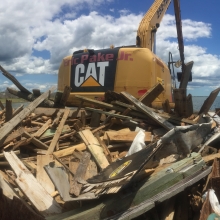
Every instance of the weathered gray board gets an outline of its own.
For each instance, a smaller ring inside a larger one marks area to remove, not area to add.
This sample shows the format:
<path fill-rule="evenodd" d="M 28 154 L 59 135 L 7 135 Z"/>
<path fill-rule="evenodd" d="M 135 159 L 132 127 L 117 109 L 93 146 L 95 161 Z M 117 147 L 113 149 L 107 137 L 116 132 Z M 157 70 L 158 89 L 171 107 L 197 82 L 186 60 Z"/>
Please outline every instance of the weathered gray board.
<path fill-rule="evenodd" d="M 70 201 L 85 200 L 93 198 L 93 199 L 96 198 L 94 194 L 95 193 L 89 193 L 81 194 L 80 196 L 76 197 L 71 197 L 69 193 L 70 189 L 70 183 L 69 185 L 68 175 L 63 166 L 58 166 L 54 163 L 50 163 L 44 167 L 48 175 L 54 184 L 60 195 L 65 202 Z"/>

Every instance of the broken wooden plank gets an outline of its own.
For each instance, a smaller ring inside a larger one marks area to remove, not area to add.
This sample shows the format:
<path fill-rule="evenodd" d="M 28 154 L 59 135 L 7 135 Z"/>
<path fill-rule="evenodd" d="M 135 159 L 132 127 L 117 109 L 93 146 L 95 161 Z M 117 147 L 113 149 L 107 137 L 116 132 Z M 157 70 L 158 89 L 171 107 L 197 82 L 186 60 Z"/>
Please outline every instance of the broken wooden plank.
<path fill-rule="evenodd" d="M 51 126 L 52 129 L 56 129 L 59 123 L 61 115 L 63 115 L 64 112 L 60 111 L 58 111 L 56 117 L 53 121 L 52 125 Z"/>
<path fill-rule="evenodd" d="M 126 133 L 119 133 L 116 131 L 109 131 L 105 132 L 107 136 L 108 137 L 104 136 L 104 140 L 112 142 L 132 142 L 137 134 L 139 132 L 131 131 L 130 131 Z M 152 141 L 152 137 L 151 132 L 145 132 L 145 142 L 150 142 Z"/>
<path fill-rule="evenodd" d="M 103 152 L 103 150 L 98 141 L 93 135 L 91 131 L 87 129 L 87 130 L 80 131 L 79 134 L 82 139 L 86 145 L 90 152 L 93 156 L 99 167 L 102 169 L 106 168 L 109 164 L 109 163 Z"/>
<path fill-rule="evenodd" d="M 89 153 L 85 151 L 83 154 L 78 167 L 76 171 L 76 173 L 73 180 L 70 183 L 70 194 L 74 194 L 75 196 L 79 196 L 80 193 L 82 188 L 82 182 L 85 181 L 85 176 L 90 159 L 91 156 L 90 153 Z"/>
<path fill-rule="evenodd" d="M 31 141 L 33 144 L 41 149 L 43 149 L 47 150 L 48 148 L 48 146 L 44 143 L 42 142 L 38 139 L 32 136 L 32 135 L 25 131 L 24 133 L 23 131 L 23 135 L 27 138 L 31 138 Z"/>
<path fill-rule="evenodd" d="M 25 108 L 8 122 L 3 125 L 0 129 L 0 147 L 1 147 L 6 137 L 14 128 L 16 126 L 29 114 L 45 99 L 48 97 L 49 93 L 55 90 L 55 87 L 53 87 L 51 88 L 40 96 Z"/>
<path fill-rule="evenodd" d="M 81 151 L 86 150 L 86 145 L 83 143 L 76 145 L 68 147 L 68 148 L 54 152 L 53 154 L 57 157 L 58 157 L 58 158 L 67 156 L 72 155 L 72 153 L 76 150 Z"/>
<path fill-rule="evenodd" d="M 33 134 L 34 137 L 39 138 L 49 127 L 52 121 L 53 120 L 49 119 L 47 121 L 38 131 Z"/>
<path fill-rule="evenodd" d="M 57 141 L 58 141 L 62 131 L 64 125 L 66 121 L 68 116 L 69 116 L 70 109 L 65 109 L 64 114 L 58 127 L 56 131 L 52 141 L 48 149 L 47 154 L 52 154 L 56 145 Z"/>
<path fill-rule="evenodd" d="M 53 156 L 51 155 L 37 155 L 37 173 L 36 178 L 39 183 L 44 187 L 46 191 L 50 194 L 55 191 L 55 189 L 54 185 L 44 169 L 44 166 L 49 164 L 49 163 L 53 161 Z"/>
<path fill-rule="evenodd" d="M 126 92 L 121 92 L 122 95 L 126 98 L 133 104 L 135 105 L 135 107 L 144 113 L 150 118 L 156 122 L 158 124 L 159 124 L 168 130 L 170 130 L 174 128 L 176 126 L 174 126 L 165 119 L 160 116 L 156 113 L 154 112 L 148 107 L 142 103 L 133 96 Z"/>
<path fill-rule="evenodd" d="M 15 154 L 11 151 L 12 152 L 4 152 L 5 157 L 14 171 L 17 176 L 16 180 L 15 180 L 17 184 L 18 184 L 22 191 L 39 212 L 46 216 L 52 214 L 59 213 L 61 212 L 61 208 L 56 202 L 49 194 L 41 185 L 31 173 L 24 165 Z"/>
<path fill-rule="evenodd" d="M 150 106 L 153 101 L 164 91 L 164 88 L 161 83 L 157 83 L 156 85 L 152 87 L 144 94 L 139 98 L 139 101 L 146 105 L 146 106 Z"/>

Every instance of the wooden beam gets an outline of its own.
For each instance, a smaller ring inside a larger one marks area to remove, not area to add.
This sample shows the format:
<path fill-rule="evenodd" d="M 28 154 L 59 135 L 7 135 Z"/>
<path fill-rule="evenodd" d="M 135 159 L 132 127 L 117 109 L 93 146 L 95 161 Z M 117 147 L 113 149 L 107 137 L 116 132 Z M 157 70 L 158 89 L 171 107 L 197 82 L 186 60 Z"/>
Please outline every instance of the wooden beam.
<path fill-rule="evenodd" d="M 76 173 L 73 180 L 70 184 L 70 194 L 74 194 L 75 196 L 79 196 L 81 191 L 82 185 L 82 181 L 85 181 L 85 175 L 90 161 L 90 157 L 91 157 L 90 153 L 89 153 L 85 151 L 83 154 L 78 167 L 76 171 Z"/>
<path fill-rule="evenodd" d="M 38 131 L 33 134 L 34 137 L 39 138 L 49 127 L 52 121 L 50 118 L 48 121 L 47 119 L 47 121 Z"/>
<path fill-rule="evenodd" d="M 41 149 L 43 149 L 47 150 L 48 148 L 48 146 L 44 143 L 42 142 L 38 139 L 34 137 L 30 134 L 28 132 L 24 132 L 23 135 L 28 138 L 31 138 L 31 141 L 33 144 Z"/>
<path fill-rule="evenodd" d="M 119 133 L 116 131 L 109 131 L 105 132 L 107 136 L 108 137 L 104 136 L 104 140 L 106 141 L 115 142 L 132 142 L 137 134 L 139 132 L 131 131 L 130 131 L 126 133 Z M 151 132 L 145 132 L 145 142 L 150 142 L 152 141 L 152 137 Z"/>
<path fill-rule="evenodd" d="M 103 150 L 98 141 L 94 136 L 90 130 L 86 129 L 87 130 L 80 131 L 79 134 L 82 139 L 86 145 L 90 152 L 93 156 L 99 167 L 102 169 L 106 168 L 109 164 L 109 163 L 103 152 Z"/>
<path fill-rule="evenodd" d="M 204 102 L 199 112 L 199 114 L 207 114 L 215 100 L 220 90 L 220 87 L 211 92 L 209 96 Z"/>
<path fill-rule="evenodd" d="M 162 83 L 157 83 L 156 85 L 151 88 L 143 95 L 139 98 L 139 101 L 146 105 L 146 106 L 150 106 L 153 101 L 164 91 L 164 87 L 160 84 Z"/>
<path fill-rule="evenodd" d="M 69 116 L 70 109 L 65 109 L 64 114 L 58 127 L 53 138 L 52 142 L 51 142 L 47 152 L 47 154 L 52 154 L 58 141 L 62 131 L 64 125 L 66 121 L 68 116 Z"/>
<path fill-rule="evenodd" d="M 37 173 L 36 178 L 39 183 L 44 187 L 46 191 L 50 194 L 55 191 L 55 187 L 45 170 L 44 167 L 44 166 L 49 164 L 49 163 L 53 161 L 53 156 L 51 155 L 37 155 Z"/>

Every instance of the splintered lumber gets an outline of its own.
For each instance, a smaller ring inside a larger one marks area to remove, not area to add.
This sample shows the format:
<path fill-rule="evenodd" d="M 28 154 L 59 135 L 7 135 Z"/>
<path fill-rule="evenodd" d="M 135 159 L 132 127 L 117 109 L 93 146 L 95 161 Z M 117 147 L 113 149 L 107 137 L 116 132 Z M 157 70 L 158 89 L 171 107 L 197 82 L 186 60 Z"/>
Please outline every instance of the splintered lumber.
<path fill-rule="evenodd" d="M 67 156 L 72 155 L 72 153 L 76 150 L 81 151 L 86 150 L 86 145 L 83 143 L 76 145 L 68 147 L 68 148 L 54 152 L 53 154 L 57 157 L 58 157 L 58 158 Z"/>
<path fill-rule="evenodd" d="M 143 95 L 143 96 L 139 98 L 139 101 L 146 105 L 146 106 L 150 106 L 150 105 L 164 90 L 163 85 L 162 87 L 161 83 L 157 83 L 156 85 L 151 88 L 144 94 Z"/>
<path fill-rule="evenodd" d="M 128 93 L 126 92 L 121 92 L 122 95 L 129 101 L 133 104 L 135 105 L 135 107 L 144 113 L 148 116 L 158 124 L 159 124 L 168 130 L 170 130 L 174 128 L 176 126 L 174 126 L 165 119 L 154 112 L 148 107 L 142 103 L 134 97 Z"/>
<path fill-rule="evenodd" d="M 82 182 L 85 181 L 85 175 L 90 161 L 90 157 L 91 157 L 90 153 L 89 153 L 85 151 L 83 154 L 78 167 L 76 171 L 76 173 L 74 177 L 70 183 L 70 194 L 74 194 L 75 196 L 79 196 L 79 195 L 81 191 L 82 186 Z"/>
<path fill-rule="evenodd" d="M 56 131 L 52 141 L 48 149 L 47 154 L 52 154 L 58 141 L 62 131 L 64 125 L 66 121 L 68 116 L 69 116 L 70 109 L 65 109 L 64 114 L 58 127 Z"/>
<path fill-rule="evenodd" d="M 55 189 L 54 185 L 44 169 L 44 166 L 49 164 L 49 163 L 53 161 L 53 156 L 51 155 L 37 155 L 37 173 L 36 178 L 39 183 L 44 187 L 46 191 L 50 194 L 55 191 Z"/>
<path fill-rule="evenodd" d="M 57 115 L 53 122 L 51 127 L 55 129 L 55 127 L 56 129 L 59 123 L 60 118 L 63 113 L 62 111 L 58 111 L 57 114 Z"/>
<path fill-rule="evenodd" d="M 47 121 L 38 131 L 33 134 L 34 137 L 38 138 L 48 129 L 50 125 L 52 120 L 50 119 L 48 120 Z"/>
<path fill-rule="evenodd" d="M 31 138 L 31 141 L 33 144 L 41 149 L 43 149 L 47 150 L 48 148 L 48 146 L 47 145 L 36 138 L 28 133 L 29 132 L 23 132 L 23 135 L 27 138 Z"/>
<path fill-rule="evenodd" d="M 12 152 L 4 152 L 5 157 L 8 162 L 17 176 L 18 177 L 14 180 L 18 185 L 22 191 L 39 212 L 46 216 L 52 214 L 59 213 L 61 212 L 61 208 L 45 189 L 42 186 L 31 173 L 24 165 L 15 154 L 11 151 Z"/>
<path fill-rule="evenodd" d="M 102 147 L 101 147 L 99 142 L 98 141 L 94 136 L 91 131 L 87 129 L 87 130 L 80 131 L 79 134 L 82 139 L 86 145 L 90 152 L 93 156 L 99 167 L 102 169 L 106 168 L 109 164 L 109 163 L 103 151 Z"/>
<path fill-rule="evenodd" d="M 14 128 L 16 126 L 29 114 L 45 99 L 47 98 L 50 93 L 51 92 L 55 90 L 55 87 L 52 87 L 52 88 L 44 93 L 31 103 L 19 113 L 8 122 L 3 125 L 0 129 L 0 147 L 1 147 L 6 137 Z"/>
<path fill-rule="evenodd" d="M 137 134 L 139 132 L 131 131 L 130 131 L 126 133 L 119 133 L 116 131 L 107 131 L 105 136 L 104 135 L 104 140 L 109 140 L 111 142 L 132 142 Z M 145 142 L 150 142 L 152 141 L 152 137 L 151 132 L 145 132 Z"/>

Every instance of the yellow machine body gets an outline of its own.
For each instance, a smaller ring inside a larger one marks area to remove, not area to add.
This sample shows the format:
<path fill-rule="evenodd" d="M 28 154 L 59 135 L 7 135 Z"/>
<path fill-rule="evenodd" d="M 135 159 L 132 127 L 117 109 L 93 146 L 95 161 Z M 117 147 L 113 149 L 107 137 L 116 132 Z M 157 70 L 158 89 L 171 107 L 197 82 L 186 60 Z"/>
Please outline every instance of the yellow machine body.
<path fill-rule="evenodd" d="M 72 90 L 66 105 L 71 106 L 75 106 L 79 104 L 77 98 L 76 100 L 75 95 L 83 95 L 83 96 L 98 100 L 104 100 L 104 93 L 109 90 L 117 92 L 126 91 L 138 99 L 147 91 L 159 82 L 163 85 L 164 90 L 160 96 L 153 102 L 153 106 L 162 106 L 162 103 L 167 99 L 172 103 L 172 93 L 171 89 L 172 85 L 171 75 L 167 66 L 163 61 L 152 52 L 154 45 L 154 39 L 156 31 L 163 16 L 169 5 L 171 0 L 155 0 L 151 7 L 145 15 L 140 24 L 137 33 L 136 45 L 119 47 L 97 50 L 88 49 L 74 52 L 72 56 L 68 56 L 63 59 L 60 66 L 58 74 L 58 92 L 63 93 L 65 86 L 70 86 Z"/>

